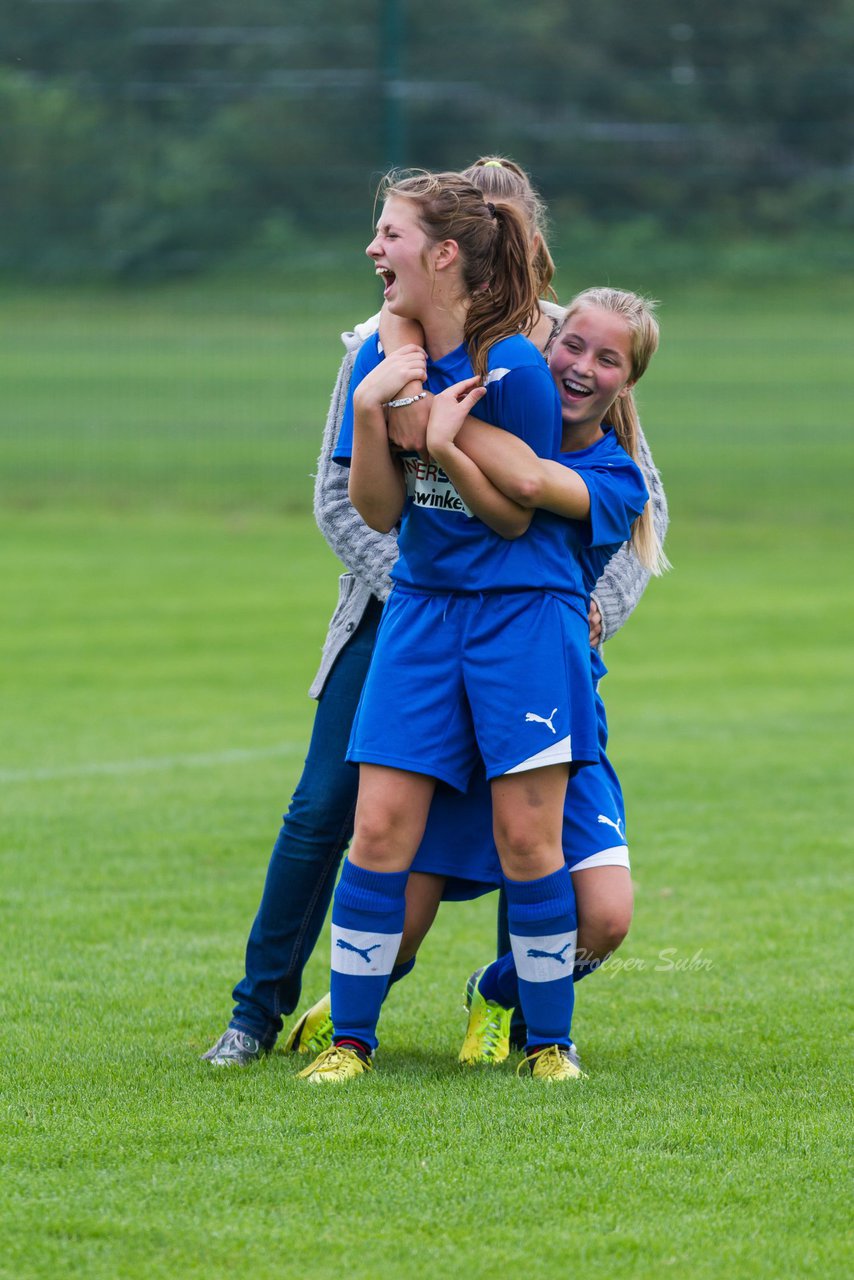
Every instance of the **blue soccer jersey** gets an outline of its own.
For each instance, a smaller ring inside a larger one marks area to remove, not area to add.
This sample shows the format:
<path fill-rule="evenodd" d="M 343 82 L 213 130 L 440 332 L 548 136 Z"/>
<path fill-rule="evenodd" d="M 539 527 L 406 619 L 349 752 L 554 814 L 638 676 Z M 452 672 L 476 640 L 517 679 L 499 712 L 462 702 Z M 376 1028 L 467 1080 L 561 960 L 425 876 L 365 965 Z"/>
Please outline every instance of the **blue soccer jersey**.
<path fill-rule="evenodd" d="M 568 521 L 573 555 L 579 561 L 586 597 L 590 594 L 609 560 L 630 537 L 633 522 L 643 511 L 649 497 L 642 471 L 619 443 L 612 428 L 607 427 L 604 436 L 585 449 L 560 453 L 559 461 L 581 475 L 588 489 L 590 500 L 590 513 L 585 519 Z"/>
<path fill-rule="evenodd" d="M 578 608 L 583 608 L 584 591 L 570 524 L 552 513 L 537 511 L 526 534 L 515 540 L 504 539 L 471 514 L 444 471 L 433 462 L 424 463 L 416 454 L 403 457 L 406 492 L 399 539 L 399 558 L 391 577 L 402 585 L 435 592 L 474 592 L 520 590 L 546 590 L 558 592 Z M 559 456 L 561 426 L 559 402 L 554 382 L 540 353 L 525 337 L 515 336 L 494 344 L 489 352 L 486 394 L 473 410 L 473 416 L 507 430 L 525 441 L 539 456 L 555 459 Z M 353 416 L 352 397 L 355 387 L 384 357 L 377 337 L 365 341 L 356 360 L 335 459 L 348 465 L 352 451 Z M 438 361 L 428 360 L 427 386 L 434 394 L 473 374 L 466 348 L 461 345 Z"/>

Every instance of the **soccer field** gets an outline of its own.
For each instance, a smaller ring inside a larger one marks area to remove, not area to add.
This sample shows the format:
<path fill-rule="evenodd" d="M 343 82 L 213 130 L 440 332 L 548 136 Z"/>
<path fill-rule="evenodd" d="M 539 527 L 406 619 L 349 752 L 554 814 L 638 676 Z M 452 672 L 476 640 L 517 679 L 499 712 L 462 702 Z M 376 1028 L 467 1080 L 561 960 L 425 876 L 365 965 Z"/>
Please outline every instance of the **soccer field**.
<path fill-rule="evenodd" d="M 4 1057 L 0 1141 L 0 1276 L 116 1278 L 226 1275 L 424 1277 L 539 1272 L 633 1280 L 662 1277 L 843 1277 L 846 1253 L 850 976 L 846 927 L 850 888 L 851 581 L 854 285 L 803 282 L 790 289 L 713 284 L 662 292 L 662 348 L 639 390 L 640 412 L 670 499 L 672 574 L 651 585 L 634 619 L 608 647 L 607 700 L 615 761 L 626 791 L 637 905 L 632 934 L 608 966 L 578 987 L 574 1031 L 590 1079 L 551 1091 L 506 1069 L 465 1074 L 457 1067 L 464 978 L 493 954 L 494 899 L 445 907 L 412 975 L 388 1000 L 374 1076 L 338 1090 L 308 1090 L 281 1053 L 246 1071 L 212 1072 L 198 1057 L 225 1026 L 270 848 L 302 762 L 314 707 L 305 695 L 336 594 L 337 565 L 311 521 L 311 474 L 339 353 L 337 332 L 371 309 L 371 289 L 283 279 L 170 285 L 129 293 L 57 290 L 8 294 L 0 323 L 0 579 L 2 583 L 0 805 Z M 328 944 L 325 936 L 305 975 L 310 1000 L 327 988 Z"/>

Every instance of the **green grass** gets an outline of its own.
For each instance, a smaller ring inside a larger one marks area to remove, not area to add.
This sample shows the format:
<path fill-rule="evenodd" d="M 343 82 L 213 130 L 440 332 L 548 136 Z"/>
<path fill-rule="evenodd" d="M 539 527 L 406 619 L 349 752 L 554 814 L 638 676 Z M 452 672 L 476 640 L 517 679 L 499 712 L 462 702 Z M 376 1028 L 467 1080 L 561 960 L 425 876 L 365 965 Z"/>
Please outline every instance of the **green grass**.
<path fill-rule="evenodd" d="M 376 306 L 376 290 L 352 285 L 342 294 L 333 280 L 287 276 L 270 281 L 213 282 L 132 292 L 14 291 L 5 299 L 1 364 L 5 402 L 0 423 L 0 499 L 18 507 L 51 504 L 124 510 L 133 505 L 306 511 L 311 505 L 312 479 L 328 399 L 342 351 L 337 335 Z"/>
<path fill-rule="evenodd" d="M 228 1274 L 411 1276 L 576 1271 L 588 1277 L 833 1277 L 846 1275 L 847 1044 L 845 854 L 851 849 L 845 770 L 851 707 L 850 501 L 852 394 L 844 360 L 852 345 L 854 288 L 839 283 L 762 292 L 705 284 L 664 300 L 664 346 L 641 390 L 642 414 L 671 498 L 673 574 L 653 585 L 632 623 L 609 647 L 608 699 L 615 757 L 627 792 L 638 905 L 631 936 L 611 967 L 579 987 L 575 1032 L 591 1078 L 579 1088 L 544 1091 L 506 1071 L 461 1076 L 453 1063 L 462 1031 L 461 982 L 492 948 L 493 902 L 446 907 L 410 979 L 389 1001 L 375 1076 L 344 1091 L 315 1096 L 280 1054 L 247 1073 L 212 1074 L 197 1058 L 225 1024 L 270 846 L 300 767 L 313 709 L 305 695 L 335 595 L 336 562 L 311 524 L 310 477 L 337 357 L 336 333 L 370 307 L 370 290 L 326 279 L 188 284 L 131 294 L 46 291 L 8 296 L 2 318 L 0 737 L 0 945 L 4 972 L 0 1276 L 123 1277 Z M 308 995 L 327 987 L 325 939 L 305 975 Z"/>

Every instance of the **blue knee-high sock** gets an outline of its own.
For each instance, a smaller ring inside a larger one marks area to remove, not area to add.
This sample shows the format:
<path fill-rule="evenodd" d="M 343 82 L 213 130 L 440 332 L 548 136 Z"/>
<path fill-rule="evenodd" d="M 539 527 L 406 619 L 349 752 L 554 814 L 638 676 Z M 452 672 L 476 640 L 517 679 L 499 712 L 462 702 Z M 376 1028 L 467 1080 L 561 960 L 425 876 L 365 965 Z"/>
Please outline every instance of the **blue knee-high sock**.
<path fill-rule="evenodd" d="M 508 951 L 486 967 L 479 981 L 479 990 L 485 999 L 494 1001 L 504 1007 L 513 1009 L 510 1036 L 512 1045 L 520 1047 L 527 1042 L 527 1028 L 521 1011 L 517 976 L 514 957 L 512 951 Z M 601 967 L 601 960 L 592 962 L 576 963 L 573 969 L 573 983 L 576 983 Z M 391 981 L 396 980 L 393 972 Z"/>
<path fill-rule="evenodd" d="M 347 860 L 344 864 L 333 902 L 332 935 L 331 1009 L 335 1040 L 355 1039 L 373 1051 L 377 1048 L 376 1025 L 401 940 L 405 913 L 405 889 L 409 872 L 387 873 L 358 868 Z"/>
<path fill-rule="evenodd" d="M 527 1051 L 542 1045 L 557 1044 L 568 1047 L 574 999 L 573 970 L 577 930 L 575 899 L 570 871 L 564 866 L 554 873 L 533 881 L 514 881 L 505 877 L 510 935 L 518 982 L 519 999 L 528 1029 Z"/>
<path fill-rule="evenodd" d="M 481 995 L 487 1000 L 494 1001 L 506 1008 L 517 1008 L 519 1004 L 518 980 L 512 951 L 508 951 L 484 969 L 478 984 Z"/>

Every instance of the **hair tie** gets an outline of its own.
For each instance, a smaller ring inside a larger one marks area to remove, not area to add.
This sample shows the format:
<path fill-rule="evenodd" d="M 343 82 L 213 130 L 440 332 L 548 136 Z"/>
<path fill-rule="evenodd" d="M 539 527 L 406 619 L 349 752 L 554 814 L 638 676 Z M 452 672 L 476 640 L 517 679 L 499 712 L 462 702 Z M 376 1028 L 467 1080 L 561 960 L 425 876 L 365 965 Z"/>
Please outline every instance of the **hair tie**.
<path fill-rule="evenodd" d="M 494 204 L 488 201 L 484 203 L 486 203 L 486 207 L 491 217 L 494 218 L 496 217 L 496 210 Z"/>

